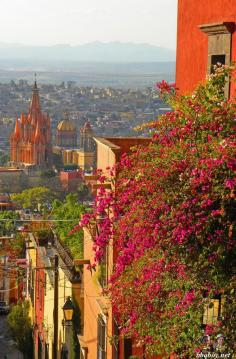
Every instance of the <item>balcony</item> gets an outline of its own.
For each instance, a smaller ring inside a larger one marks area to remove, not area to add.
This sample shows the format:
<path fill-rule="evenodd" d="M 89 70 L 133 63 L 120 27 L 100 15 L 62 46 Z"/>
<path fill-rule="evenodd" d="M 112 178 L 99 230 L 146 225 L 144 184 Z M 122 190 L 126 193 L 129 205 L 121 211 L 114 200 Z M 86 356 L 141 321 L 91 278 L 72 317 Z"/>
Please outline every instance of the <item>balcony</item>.
<path fill-rule="evenodd" d="M 70 252 L 69 252 L 68 248 L 65 248 L 64 244 L 61 242 L 58 236 L 54 231 L 54 246 L 58 253 L 62 261 L 63 261 L 65 265 L 64 269 L 62 264 L 62 267 L 63 269 L 66 273 L 71 283 L 81 283 L 81 276 L 79 272 L 76 272 L 74 264 L 74 260 Z"/>

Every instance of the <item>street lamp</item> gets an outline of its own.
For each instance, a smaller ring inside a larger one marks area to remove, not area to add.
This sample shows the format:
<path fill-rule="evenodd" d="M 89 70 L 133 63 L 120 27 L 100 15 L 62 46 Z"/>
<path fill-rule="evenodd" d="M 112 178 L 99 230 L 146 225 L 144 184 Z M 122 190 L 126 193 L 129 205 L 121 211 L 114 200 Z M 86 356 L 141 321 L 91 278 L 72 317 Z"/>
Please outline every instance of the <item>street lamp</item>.
<path fill-rule="evenodd" d="M 69 324 L 72 320 L 74 310 L 74 306 L 72 302 L 70 297 L 68 296 L 66 301 L 62 308 L 64 313 L 64 316 L 65 324 Z"/>
<path fill-rule="evenodd" d="M 65 342 L 63 345 L 62 350 L 62 358 L 64 359 L 69 358 L 71 357 L 70 348 L 70 343 L 72 323 L 73 314 L 74 310 L 74 306 L 72 302 L 70 297 L 67 297 L 67 299 L 62 308 L 63 310 L 64 316 L 64 320 L 62 321 L 63 329 L 63 334 Z"/>

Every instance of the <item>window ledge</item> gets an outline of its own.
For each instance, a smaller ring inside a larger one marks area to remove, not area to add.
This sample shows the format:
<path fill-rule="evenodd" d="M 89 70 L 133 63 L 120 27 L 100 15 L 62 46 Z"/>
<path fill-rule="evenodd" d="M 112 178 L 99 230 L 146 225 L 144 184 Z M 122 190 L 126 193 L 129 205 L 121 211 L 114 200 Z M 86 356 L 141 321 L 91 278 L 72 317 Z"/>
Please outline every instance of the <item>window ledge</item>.
<path fill-rule="evenodd" d="M 235 23 L 233 22 L 224 22 L 220 23 L 204 24 L 199 26 L 200 30 L 205 33 L 209 36 L 211 35 L 226 34 L 230 34 L 234 32 L 235 30 Z"/>

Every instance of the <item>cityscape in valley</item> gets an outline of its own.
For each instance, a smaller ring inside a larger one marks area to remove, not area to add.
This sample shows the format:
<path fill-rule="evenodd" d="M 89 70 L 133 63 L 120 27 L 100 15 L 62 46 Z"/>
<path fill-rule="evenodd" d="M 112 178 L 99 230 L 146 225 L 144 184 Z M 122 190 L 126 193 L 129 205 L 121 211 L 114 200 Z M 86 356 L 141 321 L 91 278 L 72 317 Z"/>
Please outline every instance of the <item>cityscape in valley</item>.
<path fill-rule="evenodd" d="M 118 136 L 136 136 L 134 128 L 148 121 L 152 121 L 158 116 L 170 110 L 170 107 L 163 102 L 160 98 L 154 84 L 148 88 L 134 89 L 115 89 L 111 87 L 100 88 L 92 87 L 79 87 L 75 81 L 62 82 L 58 85 L 40 84 L 40 99 L 43 109 L 51 115 L 51 124 L 52 134 L 54 137 L 58 123 L 63 119 L 63 112 L 69 112 L 70 117 L 77 129 L 78 133 L 81 126 L 88 120 L 92 126 L 97 135 Z M 1 150 L 6 150 L 9 146 L 8 138 L 14 126 L 16 114 L 27 111 L 32 90 L 32 85 L 25 80 L 13 81 L 7 84 L 0 83 L 0 92 L 1 140 L 2 143 Z"/>
<path fill-rule="evenodd" d="M 178 0 L 176 52 L 166 47 L 130 42 L 94 42 L 81 45 L 36 46 L 0 43 L 0 359 L 139 359 L 236 358 L 235 298 L 236 278 L 236 187 L 235 97 L 236 25 L 236 4 L 234 0 L 222 1 L 216 4 L 213 0 L 197 1 Z M 100 17 L 103 9 L 92 9 Z"/>

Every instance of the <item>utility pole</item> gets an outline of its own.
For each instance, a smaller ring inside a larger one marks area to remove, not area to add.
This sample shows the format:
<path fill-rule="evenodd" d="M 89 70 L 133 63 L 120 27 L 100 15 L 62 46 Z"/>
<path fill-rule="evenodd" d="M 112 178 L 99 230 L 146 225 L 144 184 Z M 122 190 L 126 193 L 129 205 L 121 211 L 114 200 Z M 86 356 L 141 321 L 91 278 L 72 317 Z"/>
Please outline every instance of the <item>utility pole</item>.
<path fill-rule="evenodd" d="M 58 273 L 58 266 L 59 262 L 58 255 L 55 255 L 54 258 L 54 335 L 53 354 L 53 359 L 57 359 L 58 347 Z"/>

